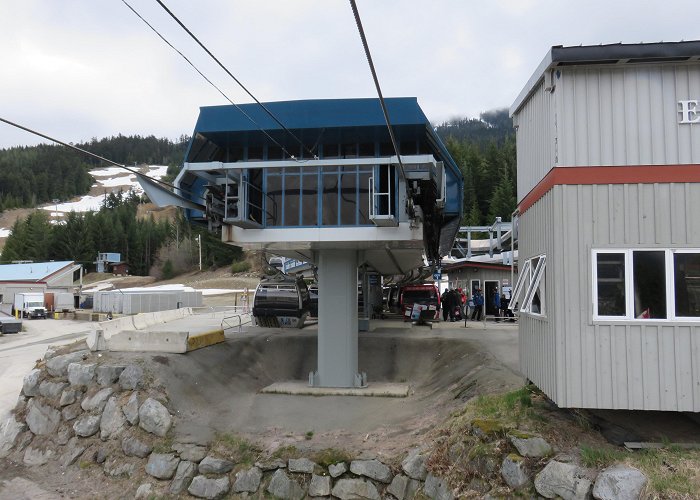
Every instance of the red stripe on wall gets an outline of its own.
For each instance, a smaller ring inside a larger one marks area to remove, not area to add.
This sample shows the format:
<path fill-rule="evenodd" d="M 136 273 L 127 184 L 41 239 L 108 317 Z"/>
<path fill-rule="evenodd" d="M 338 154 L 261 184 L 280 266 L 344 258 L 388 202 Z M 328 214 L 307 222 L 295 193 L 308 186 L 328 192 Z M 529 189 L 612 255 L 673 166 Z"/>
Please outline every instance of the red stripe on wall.
<path fill-rule="evenodd" d="M 700 183 L 700 164 L 685 164 L 683 165 L 643 165 L 625 166 L 553 167 L 543 179 L 522 199 L 518 207 L 521 214 L 525 212 L 556 185 L 591 185 L 624 184 L 685 183 L 689 182 Z"/>

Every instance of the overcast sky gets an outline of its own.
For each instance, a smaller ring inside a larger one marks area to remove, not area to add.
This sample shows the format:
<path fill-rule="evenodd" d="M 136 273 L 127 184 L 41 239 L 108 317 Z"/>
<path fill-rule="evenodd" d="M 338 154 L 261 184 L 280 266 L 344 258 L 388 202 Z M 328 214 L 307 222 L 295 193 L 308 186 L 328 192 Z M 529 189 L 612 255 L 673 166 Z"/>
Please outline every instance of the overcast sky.
<path fill-rule="evenodd" d="M 477 117 L 481 111 L 510 106 L 551 45 L 654 42 L 700 39 L 697 0 L 574 1 L 554 0 L 357 0 L 384 96 L 415 96 L 431 121 L 436 124 L 457 116 Z M 200 106 L 228 103 L 119 0 L 0 0 L 0 116 L 73 143 L 123 133 L 175 138 L 192 132 Z M 348 0 L 167 0 L 163 1 L 261 101 L 325 98 L 376 97 L 374 88 Z M 127 0 L 239 104 L 251 101 L 182 31 L 153 0 Z M 41 140 L 0 123 L 0 147 L 35 144 Z"/>

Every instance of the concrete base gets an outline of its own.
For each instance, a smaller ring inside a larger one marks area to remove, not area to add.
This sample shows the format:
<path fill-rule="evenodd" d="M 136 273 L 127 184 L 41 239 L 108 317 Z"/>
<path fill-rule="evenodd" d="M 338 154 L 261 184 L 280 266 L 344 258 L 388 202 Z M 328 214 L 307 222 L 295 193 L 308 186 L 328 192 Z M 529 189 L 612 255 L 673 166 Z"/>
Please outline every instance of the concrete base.
<path fill-rule="evenodd" d="M 409 396 L 409 384 L 391 383 L 373 383 L 364 388 L 342 388 L 320 387 L 310 387 L 305 382 L 299 381 L 276 382 L 260 390 L 260 392 L 266 394 L 309 395 L 314 396 L 350 396 L 383 397 L 401 398 Z"/>

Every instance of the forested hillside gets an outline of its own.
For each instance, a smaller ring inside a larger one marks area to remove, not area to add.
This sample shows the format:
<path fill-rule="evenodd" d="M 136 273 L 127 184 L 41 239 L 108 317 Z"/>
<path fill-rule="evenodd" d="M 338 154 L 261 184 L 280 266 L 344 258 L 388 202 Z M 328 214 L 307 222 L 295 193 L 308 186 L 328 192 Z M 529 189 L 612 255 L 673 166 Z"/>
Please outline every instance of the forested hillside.
<path fill-rule="evenodd" d="M 6 209 L 32 207 L 58 199 L 62 201 L 87 193 L 93 181 L 87 171 L 105 164 L 58 145 L 40 145 L 28 147 L 15 147 L 7 149 L 0 149 L 0 212 Z M 136 163 L 172 165 L 181 163 L 188 140 L 184 135 L 177 142 L 161 138 L 120 135 L 75 145 L 81 148 L 113 160 L 130 165 Z"/>
<path fill-rule="evenodd" d="M 482 113 L 479 119 L 469 119 L 465 118 L 452 120 L 436 127 L 437 132 L 442 139 L 464 175 L 464 223 L 468 225 L 491 224 L 499 216 L 507 222 L 516 206 L 516 158 L 515 133 L 507 109 L 501 109 Z"/>

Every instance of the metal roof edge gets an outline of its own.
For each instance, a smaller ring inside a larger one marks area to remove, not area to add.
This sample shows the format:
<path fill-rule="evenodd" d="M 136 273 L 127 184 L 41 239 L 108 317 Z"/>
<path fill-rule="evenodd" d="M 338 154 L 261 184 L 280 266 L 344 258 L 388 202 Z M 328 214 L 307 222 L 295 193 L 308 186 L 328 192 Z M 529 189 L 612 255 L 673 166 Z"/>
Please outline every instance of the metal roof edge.
<path fill-rule="evenodd" d="M 541 80 L 543 79 L 545 71 L 549 68 L 553 60 L 553 51 L 554 47 L 551 47 L 532 75 L 511 106 L 509 110 L 509 116 L 512 118 L 518 111 L 522 105 L 526 102 Z"/>

